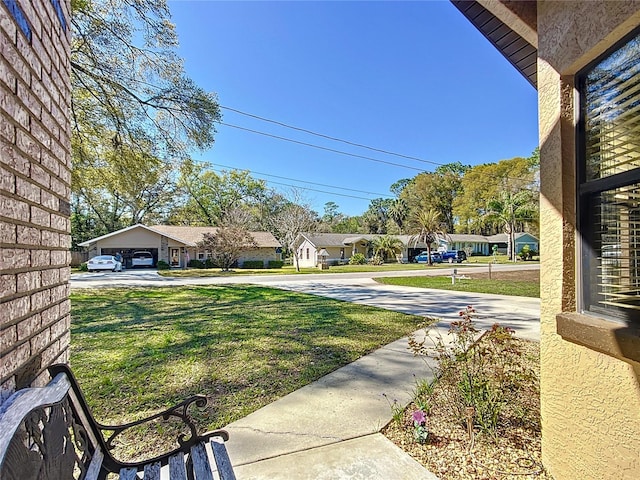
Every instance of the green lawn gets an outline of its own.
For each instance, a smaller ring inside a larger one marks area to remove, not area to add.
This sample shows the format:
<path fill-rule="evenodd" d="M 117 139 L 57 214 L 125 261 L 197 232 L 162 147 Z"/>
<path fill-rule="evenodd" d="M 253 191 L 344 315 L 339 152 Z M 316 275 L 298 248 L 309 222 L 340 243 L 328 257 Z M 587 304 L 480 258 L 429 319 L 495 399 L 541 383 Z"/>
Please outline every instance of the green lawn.
<path fill-rule="evenodd" d="M 507 280 L 469 279 L 456 279 L 456 283 L 452 284 L 451 276 L 446 277 L 385 277 L 373 279 L 380 283 L 392 285 L 398 285 L 423 288 L 428 288 L 483 293 L 531 297 L 539 298 L 540 294 L 540 282 Z"/>
<path fill-rule="evenodd" d="M 422 318 L 314 296 L 255 286 L 211 286 L 207 287 L 97 289 L 72 292 L 71 364 L 97 418 L 111 424 L 133 419 L 135 411 L 147 415 L 167 407 L 193 394 L 201 393 L 210 396 L 210 406 L 195 418 L 203 428 L 216 428 L 243 417 L 263 406 L 380 347 L 413 331 Z"/>

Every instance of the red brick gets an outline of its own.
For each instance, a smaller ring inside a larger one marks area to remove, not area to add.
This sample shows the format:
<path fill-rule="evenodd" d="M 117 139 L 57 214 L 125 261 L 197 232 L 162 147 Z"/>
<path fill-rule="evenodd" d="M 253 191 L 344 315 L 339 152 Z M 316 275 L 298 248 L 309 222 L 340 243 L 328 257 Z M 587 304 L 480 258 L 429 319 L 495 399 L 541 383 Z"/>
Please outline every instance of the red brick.
<path fill-rule="evenodd" d="M 47 151 L 46 150 L 42 152 L 41 159 L 41 165 L 50 171 L 54 176 L 58 176 L 60 171 L 60 162 Z"/>
<path fill-rule="evenodd" d="M 17 220 L 28 222 L 29 220 L 29 205 L 26 203 L 14 198 L 10 198 L 4 195 L 0 197 L 0 211 L 2 212 L 3 216 Z"/>
<path fill-rule="evenodd" d="M 35 182 L 46 188 L 50 188 L 51 184 L 51 175 L 45 171 L 42 167 L 34 163 L 31 168 L 31 179 Z"/>
<path fill-rule="evenodd" d="M 18 177 L 16 181 L 16 193 L 22 198 L 34 203 L 41 203 L 41 188 L 29 181 L 22 178 Z"/>
<path fill-rule="evenodd" d="M 41 275 L 41 271 L 29 271 L 31 272 L 17 273 L 17 284 L 18 292 L 26 292 L 34 290 L 39 288 L 42 286 Z"/>
<path fill-rule="evenodd" d="M 44 130 L 47 131 L 51 138 L 56 140 L 60 139 L 62 129 L 55 120 L 51 114 L 43 110 L 42 114 L 42 118 L 41 120 Z"/>
<path fill-rule="evenodd" d="M 19 81 L 17 83 L 17 92 L 18 96 L 25 106 L 31 113 L 35 118 L 40 119 L 41 117 L 42 106 L 38 99 L 32 93 L 29 87 L 29 83 L 25 84 Z"/>
<path fill-rule="evenodd" d="M 16 39 L 17 29 L 16 24 L 11 20 L 9 16 L 3 15 L 0 18 L 0 27 L 5 33 L 8 37 L 10 42 L 15 44 Z"/>
<path fill-rule="evenodd" d="M 15 126 L 7 121 L 3 118 L 0 124 L 0 137 L 4 139 L 9 143 L 15 143 L 16 139 L 16 130 Z"/>
<path fill-rule="evenodd" d="M 69 265 L 69 252 L 65 250 L 63 251 L 57 250 L 59 251 L 51 251 L 51 265 L 59 266 L 62 265 Z"/>
<path fill-rule="evenodd" d="M 16 343 L 17 339 L 17 330 L 15 325 L 14 325 L 0 331 L 0 351 L 4 351 L 11 347 L 12 345 Z"/>
<path fill-rule="evenodd" d="M 15 193 L 16 189 L 16 178 L 14 174 L 8 171 L 0 165 L 0 189 L 4 190 L 10 193 Z"/>
<path fill-rule="evenodd" d="M 41 231 L 41 246 L 46 247 L 60 247 L 59 235 L 58 233 L 46 230 Z"/>
<path fill-rule="evenodd" d="M 51 296 L 49 290 L 44 290 L 46 291 L 37 292 L 31 295 L 31 309 L 36 310 L 44 309 L 51 301 Z"/>
<path fill-rule="evenodd" d="M 22 341 L 28 339 L 41 329 L 41 320 L 40 315 L 35 315 L 22 321 L 17 324 L 17 335 L 18 341 Z"/>
<path fill-rule="evenodd" d="M 0 319 L 2 319 L 0 326 L 10 321 L 27 315 L 30 311 L 30 301 L 29 297 L 19 297 L 19 298 L 0 304 Z"/>
<path fill-rule="evenodd" d="M 30 132 L 32 136 L 46 148 L 49 149 L 51 144 L 51 137 L 52 137 L 51 133 L 45 130 L 40 123 L 32 122 L 30 128 Z"/>
<path fill-rule="evenodd" d="M 63 354 L 64 349 L 68 346 L 68 342 L 64 343 L 64 338 L 60 338 L 44 350 L 41 355 L 42 365 L 50 365 L 54 363 L 60 363 L 56 360 Z"/>
<path fill-rule="evenodd" d="M 32 355 L 36 354 L 43 350 L 50 343 L 51 339 L 51 333 L 47 328 L 30 339 L 31 349 Z"/>
<path fill-rule="evenodd" d="M 61 316 L 60 312 L 60 308 L 59 304 L 55 304 L 49 308 L 41 313 L 42 321 L 42 325 L 49 327 L 53 324 L 59 321 Z"/>
<path fill-rule="evenodd" d="M 0 275 L 0 290 L 3 296 L 9 296 L 14 294 L 17 292 L 16 275 Z"/>
<path fill-rule="evenodd" d="M 58 210 L 59 206 L 59 198 L 54 195 L 46 191 L 42 191 L 41 194 L 40 204 L 44 207 L 53 210 Z"/>
<path fill-rule="evenodd" d="M 24 60 L 29 67 L 33 75 L 38 78 L 42 78 L 42 66 L 40 62 L 29 44 L 28 40 L 22 35 L 18 35 L 16 40 L 17 49 Z"/>
<path fill-rule="evenodd" d="M 62 336 L 66 330 L 70 329 L 70 317 L 67 315 L 61 318 L 56 322 L 51 325 L 50 328 L 52 338 L 56 338 Z"/>
<path fill-rule="evenodd" d="M 41 267 L 46 267 L 50 266 L 50 251 L 46 250 L 31 250 L 31 266 L 36 268 Z"/>
<path fill-rule="evenodd" d="M 70 318 L 69 314 L 71 309 L 71 303 L 69 299 L 66 299 L 66 300 L 60 303 L 60 315 L 67 315 L 67 318 L 71 319 Z"/>
<path fill-rule="evenodd" d="M 41 233 L 39 229 L 32 227 L 28 227 L 21 225 L 17 225 L 17 244 L 34 245 L 39 245 L 41 240 Z"/>
<path fill-rule="evenodd" d="M 0 255 L 2 255 L 1 261 L 2 269 L 5 270 L 27 268 L 30 266 L 30 254 L 28 250 L 20 249 L 17 248 L 15 249 L 4 248 L 0 250 Z"/>
<path fill-rule="evenodd" d="M 47 87 L 43 82 L 34 78 L 31 84 L 31 91 L 35 97 L 39 100 L 43 107 L 44 111 L 51 111 L 52 98 L 51 97 L 51 90 L 53 89 Z M 50 81 L 45 80 L 46 84 Z"/>
<path fill-rule="evenodd" d="M 16 132 L 16 138 L 15 140 L 16 146 L 28 156 L 33 159 L 39 160 L 41 147 L 34 137 L 30 135 L 21 128 L 17 128 L 15 134 Z"/>
<path fill-rule="evenodd" d="M 3 356 L 2 362 L 0 362 L 0 378 L 6 377 L 13 373 L 23 364 L 29 359 L 30 353 L 30 345 L 27 343 L 19 346 Z"/>
<path fill-rule="evenodd" d="M 52 302 L 57 302 L 62 301 L 68 298 L 69 294 L 69 284 L 64 284 L 51 289 L 51 295 L 50 297 Z"/>
<path fill-rule="evenodd" d="M 67 197 L 65 193 L 69 185 L 63 182 L 57 177 L 50 177 L 50 190 L 61 196 Z"/>
<path fill-rule="evenodd" d="M 16 225 L 0 221 L 0 243 L 15 244 L 17 239 Z"/>
<path fill-rule="evenodd" d="M 21 174 L 28 176 L 31 169 L 31 162 L 12 145 L 0 142 L 0 157 L 5 165 L 12 168 Z"/>
<path fill-rule="evenodd" d="M 0 42 L 0 51 L 1 55 L 12 67 L 17 74 L 27 85 L 30 84 L 31 79 L 31 75 L 29 67 L 25 61 L 23 60 L 18 51 L 16 45 L 8 42 Z"/>
<path fill-rule="evenodd" d="M 59 237 L 59 246 L 62 247 L 67 248 L 71 248 L 72 242 L 71 235 L 69 234 L 60 234 Z M 67 224 L 69 223 L 68 221 Z"/>
<path fill-rule="evenodd" d="M 52 269 L 48 270 L 42 270 L 42 282 L 43 286 L 52 286 L 56 285 L 60 283 L 60 269 Z"/>
<path fill-rule="evenodd" d="M 52 68 L 52 61 L 48 52 L 39 38 L 37 36 L 32 38 L 32 47 L 36 54 L 41 64 L 44 71 L 44 75 L 51 72 Z"/>
<path fill-rule="evenodd" d="M 0 81 L 8 88 L 10 92 L 15 93 L 17 86 L 17 79 L 13 72 L 9 67 L 9 64 L 0 56 Z"/>
<path fill-rule="evenodd" d="M 68 217 L 56 214 L 51 214 L 51 227 L 59 231 L 65 232 L 69 230 L 67 230 L 68 221 Z"/>
<path fill-rule="evenodd" d="M 31 223 L 42 226 L 46 227 L 50 227 L 51 219 L 51 215 L 46 211 L 40 208 L 35 206 L 30 206 L 31 216 Z"/>
<path fill-rule="evenodd" d="M 62 268 L 59 270 L 60 274 L 60 281 L 63 282 L 69 282 L 71 270 L 69 266 Z"/>

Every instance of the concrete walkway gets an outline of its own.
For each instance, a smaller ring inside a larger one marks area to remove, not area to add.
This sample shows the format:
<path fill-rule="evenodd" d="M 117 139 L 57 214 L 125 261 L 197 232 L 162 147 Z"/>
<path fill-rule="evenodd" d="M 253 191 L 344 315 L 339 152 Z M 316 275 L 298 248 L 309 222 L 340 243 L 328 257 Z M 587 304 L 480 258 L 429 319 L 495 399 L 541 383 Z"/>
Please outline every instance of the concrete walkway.
<path fill-rule="evenodd" d="M 407 338 L 402 338 L 328 375 L 225 427 L 231 433 L 227 448 L 238 479 L 307 480 L 325 479 L 390 480 L 432 480 L 436 477 L 378 432 L 392 419 L 391 403 L 395 400 L 403 406 L 410 402 L 417 378 L 432 378 L 435 364 L 432 359 L 413 356 L 408 350 Z M 438 331 L 446 340 L 449 321 L 459 318 L 458 312 L 467 305 L 473 305 L 478 312 L 476 324 L 486 330 L 495 322 L 514 328 L 520 337 L 539 341 L 539 299 L 413 288 L 379 284 L 366 275 L 311 275 L 292 278 L 256 276 L 233 279 L 233 283 L 255 283 L 423 316 L 439 318 Z M 129 285 L 170 285 L 231 283 L 220 279 L 168 279 L 151 272 L 133 272 L 126 275 L 71 276 L 71 288 Z"/>
<path fill-rule="evenodd" d="M 227 447 L 239 479 L 351 479 L 374 480 L 381 479 L 432 480 L 436 477 L 378 432 L 393 418 L 390 403 L 395 400 L 403 406 L 411 401 L 416 378 L 433 378 L 434 359 L 412 356 L 407 347 L 407 338 L 402 338 L 352 363 L 226 427 L 232 437 Z M 326 296 L 352 302 L 366 304 L 403 312 L 441 318 L 437 330 L 446 340 L 449 321 L 459 318 L 458 311 L 469 303 L 479 310 L 478 327 L 487 329 L 496 321 L 517 329 L 519 337 L 539 340 L 539 299 L 440 291 L 381 285 L 368 279 L 324 283 L 316 279 L 305 282 L 271 282 L 270 286 Z M 427 302 L 416 301 L 426 296 Z"/>

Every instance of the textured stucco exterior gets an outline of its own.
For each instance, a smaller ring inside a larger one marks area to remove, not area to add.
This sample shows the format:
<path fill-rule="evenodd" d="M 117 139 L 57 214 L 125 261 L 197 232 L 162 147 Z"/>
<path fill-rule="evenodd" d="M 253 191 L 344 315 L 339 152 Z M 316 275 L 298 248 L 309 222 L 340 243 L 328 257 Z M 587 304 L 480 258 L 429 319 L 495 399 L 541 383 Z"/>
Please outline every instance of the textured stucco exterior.
<path fill-rule="evenodd" d="M 599 56 L 640 23 L 640 1 L 578 2 L 552 2 L 538 1 L 538 55 L 539 124 L 541 152 L 541 249 L 544 253 L 541 259 L 541 347 L 542 351 L 541 380 L 543 455 L 544 464 L 556 479 L 640 479 L 640 365 L 629 359 L 620 359 L 610 352 L 601 352 L 581 343 L 579 337 L 568 341 L 557 333 L 557 314 L 577 311 L 576 278 L 577 251 L 579 234 L 576 230 L 575 199 L 575 95 L 573 75 Z"/>

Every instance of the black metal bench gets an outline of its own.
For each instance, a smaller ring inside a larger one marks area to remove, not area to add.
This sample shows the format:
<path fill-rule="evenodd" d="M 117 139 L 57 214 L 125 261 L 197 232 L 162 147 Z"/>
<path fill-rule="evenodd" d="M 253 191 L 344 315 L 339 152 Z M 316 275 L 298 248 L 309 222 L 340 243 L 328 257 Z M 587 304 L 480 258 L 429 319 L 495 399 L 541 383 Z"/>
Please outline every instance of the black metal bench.
<path fill-rule="evenodd" d="M 203 407 L 207 402 L 206 396 L 196 395 L 165 411 L 138 421 L 116 426 L 102 425 L 94 419 L 72 373 L 66 365 L 55 365 L 49 368 L 52 379 L 46 387 L 22 389 L 15 393 L 0 406 L 0 480 L 50 479 L 55 480 L 78 479 L 86 480 L 105 479 L 110 473 L 123 480 L 142 479 L 149 480 L 162 478 L 176 480 L 213 480 L 215 474 L 210 464 L 207 448 L 208 443 L 217 468 L 217 475 L 222 480 L 236 480 L 223 442 L 229 439 L 225 430 L 212 431 L 199 435 L 189 413 L 190 406 Z M 141 462 L 125 462 L 117 460 L 112 454 L 116 438 L 129 429 L 154 421 L 164 421 L 177 418 L 185 430 L 177 437 L 178 447 L 170 451 Z"/>

